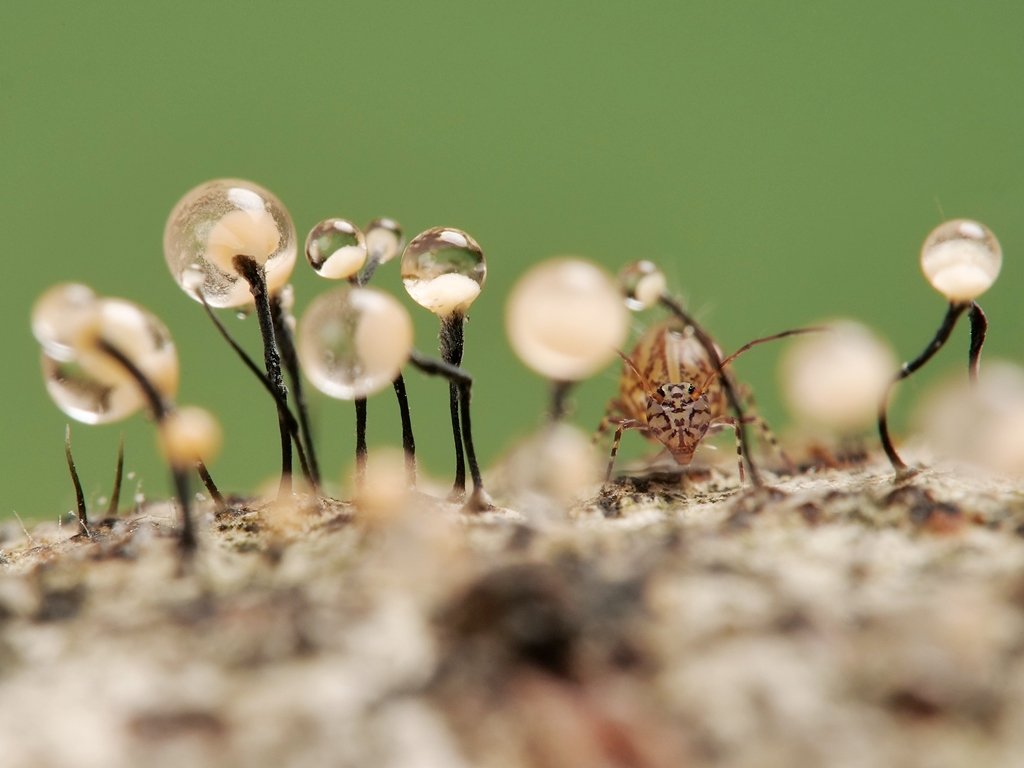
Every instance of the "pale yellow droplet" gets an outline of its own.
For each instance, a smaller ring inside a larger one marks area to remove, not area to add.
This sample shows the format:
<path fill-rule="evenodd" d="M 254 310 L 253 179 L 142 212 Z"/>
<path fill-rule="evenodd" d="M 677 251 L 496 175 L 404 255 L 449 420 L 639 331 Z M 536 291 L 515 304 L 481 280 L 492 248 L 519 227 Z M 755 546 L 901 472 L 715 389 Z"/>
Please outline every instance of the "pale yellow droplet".
<path fill-rule="evenodd" d="M 362 484 L 351 483 L 356 487 L 355 503 L 360 513 L 361 519 L 371 525 L 387 525 L 406 510 L 409 498 L 409 490 L 407 485 L 404 452 L 398 449 L 386 448 L 370 451 Z"/>
<path fill-rule="evenodd" d="M 559 258 L 542 263 L 525 274 L 512 289 L 506 308 L 506 327 L 512 347 L 524 363 L 545 377 L 560 381 L 577 381 L 594 374 L 610 362 L 625 341 L 628 329 L 628 313 L 615 283 L 603 269 L 587 261 L 574 258 Z"/>
<path fill-rule="evenodd" d="M 159 439 L 161 450 L 171 464 L 181 467 L 191 467 L 197 460 L 209 461 L 216 457 L 219 453 L 222 442 L 222 432 L 218 421 L 209 411 L 195 406 L 186 406 L 171 412 L 160 426 Z"/>
<path fill-rule="evenodd" d="M 475 300 L 481 292 L 481 286 L 471 278 L 459 274 L 449 273 L 427 280 L 407 280 L 405 284 L 407 291 L 416 302 L 434 314 L 446 315 L 456 312 L 464 312 Z"/>

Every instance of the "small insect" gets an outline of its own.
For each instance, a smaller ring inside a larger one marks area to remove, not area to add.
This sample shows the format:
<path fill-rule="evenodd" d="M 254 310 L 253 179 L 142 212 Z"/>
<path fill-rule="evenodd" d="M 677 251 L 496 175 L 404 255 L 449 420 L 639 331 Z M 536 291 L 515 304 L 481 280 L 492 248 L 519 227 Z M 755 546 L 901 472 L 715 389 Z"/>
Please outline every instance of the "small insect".
<path fill-rule="evenodd" d="M 604 418 L 598 428 L 598 436 L 605 434 L 612 425 L 616 425 L 606 476 L 610 478 L 622 434 L 626 430 L 635 429 L 664 446 L 680 466 L 689 466 L 696 449 L 705 436 L 722 429 L 733 429 L 737 436 L 737 452 L 741 482 L 745 477 L 739 423 L 727 413 L 728 405 L 721 379 L 721 371 L 731 376 L 728 363 L 755 345 L 792 335 L 820 330 L 816 328 L 790 330 L 748 342 L 730 356 L 722 358 L 722 371 L 716 369 L 692 328 L 672 319 L 651 327 L 639 340 L 629 356 L 619 353 L 624 361 L 618 395 L 609 401 Z M 766 440 L 778 451 L 778 445 L 766 423 L 758 415 L 744 417 L 744 422 L 757 424 Z"/>

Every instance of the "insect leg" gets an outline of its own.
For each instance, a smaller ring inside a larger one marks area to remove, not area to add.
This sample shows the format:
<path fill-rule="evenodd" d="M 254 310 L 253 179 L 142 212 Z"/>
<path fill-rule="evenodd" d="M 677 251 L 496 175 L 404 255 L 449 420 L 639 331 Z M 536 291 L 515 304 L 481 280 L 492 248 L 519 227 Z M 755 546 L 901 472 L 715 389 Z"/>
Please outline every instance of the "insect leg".
<path fill-rule="evenodd" d="M 617 426 L 611 448 L 610 455 L 605 478 L 606 482 L 610 480 L 615 459 L 624 430 L 631 429 L 645 429 L 645 425 L 634 419 L 623 419 L 617 422 Z"/>
<path fill-rule="evenodd" d="M 759 414 L 755 398 L 752 391 L 749 387 L 743 386 L 742 391 L 742 396 L 745 401 L 746 410 L 748 414 L 745 418 L 746 423 L 751 423 L 757 426 L 764 441 L 770 446 L 772 451 L 777 454 L 788 473 L 793 474 L 797 471 L 794 463 L 779 443 L 773 431 L 765 419 Z"/>

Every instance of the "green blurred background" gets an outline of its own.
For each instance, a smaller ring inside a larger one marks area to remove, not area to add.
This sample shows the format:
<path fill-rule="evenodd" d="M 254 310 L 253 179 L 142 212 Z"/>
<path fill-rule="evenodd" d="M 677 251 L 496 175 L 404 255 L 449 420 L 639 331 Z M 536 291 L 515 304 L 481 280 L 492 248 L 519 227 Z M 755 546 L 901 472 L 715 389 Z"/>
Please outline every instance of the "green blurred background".
<path fill-rule="evenodd" d="M 183 376 L 180 401 L 202 404 L 219 414 L 226 432 L 225 451 L 212 468 L 224 489 L 245 492 L 273 475 L 278 460 L 274 409 L 168 275 L 160 248 L 165 217 L 178 198 L 197 183 L 220 175 L 250 178 L 272 189 L 291 210 L 301 237 L 321 218 L 340 214 L 361 223 L 380 214 L 398 218 L 410 234 L 441 224 L 465 228 L 488 254 L 489 282 L 470 316 L 465 365 L 476 377 L 474 415 L 480 453 L 487 464 L 540 421 L 547 390 L 509 351 L 502 324 L 504 299 L 513 281 L 533 263 L 555 254 L 580 253 L 613 268 L 642 256 L 661 262 L 675 287 L 728 350 L 756 336 L 833 315 L 859 316 L 889 336 L 902 358 L 918 352 L 936 328 L 945 305 L 920 276 L 916 256 L 925 234 L 946 216 L 978 217 L 998 233 L 1007 256 L 1002 277 L 983 302 L 993 325 L 987 355 L 1019 359 L 1024 318 L 1019 306 L 1024 102 L 1024 6 L 1017 2 L 817 2 L 784 3 L 337 3 L 4 3 L 0 15 L 0 184 L 8 293 L 2 311 L 8 349 L 4 393 L 0 518 L 54 518 L 74 505 L 61 451 L 65 419 L 44 394 L 28 318 L 32 301 L 51 282 L 73 280 L 144 303 L 168 323 L 179 346 Z M 119 431 L 126 435 L 131 493 L 168 494 L 151 427 L 140 415 L 121 425 L 73 428 L 76 453 L 89 499 L 108 493 Z M 444 384 L 409 374 L 417 438 L 427 469 L 447 476 L 451 459 Z M 317 398 L 315 408 L 326 475 L 338 479 L 351 462 L 352 408 Z M 773 422 L 785 423 L 773 371 L 780 349 L 764 348 L 737 364 Z M 577 391 L 575 419 L 590 430 L 616 385 L 612 368 Z M 935 376 L 965 363 L 966 329 L 933 368 L 901 390 L 895 426 L 902 428 L 907 405 Z M 372 442 L 399 444 L 393 398 L 388 393 L 370 401 Z M 326 286 L 300 262 L 295 281 L 300 312 Z M 436 347 L 436 319 L 415 308 L 419 348 Z M 226 315 L 232 329 L 255 352 L 257 328 Z M 391 263 L 376 278 L 410 305 Z M 627 453 L 648 450 L 634 437 Z"/>

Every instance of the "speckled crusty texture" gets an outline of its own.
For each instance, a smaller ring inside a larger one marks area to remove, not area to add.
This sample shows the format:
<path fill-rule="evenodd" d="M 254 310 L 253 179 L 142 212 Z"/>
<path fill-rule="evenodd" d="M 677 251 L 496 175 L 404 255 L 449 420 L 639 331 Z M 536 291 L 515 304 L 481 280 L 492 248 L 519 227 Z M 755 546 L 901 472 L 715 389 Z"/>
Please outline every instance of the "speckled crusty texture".
<path fill-rule="evenodd" d="M 0 580 L 0 763 L 6 766 L 647 766 L 1015 766 L 1024 754 L 1024 504 L 1020 485 L 957 469 L 929 469 L 899 487 L 880 463 L 770 478 L 772 489 L 739 490 L 732 475 L 694 470 L 682 486 L 668 475 L 618 481 L 576 506 L 564 522 L 532 525 L 526 509 L 463 516 L 455 506 L 414 495 L 401 509 L 364 516 L 346 504 L 301 502 L 294 510 L 240 502 L 227 513 L 202 515 L 200 551 L 193 566 L 180 574 L 169 509 L 158 504 L 94 529 L 92 540 L 52 526 L 7 533 Z"/>

